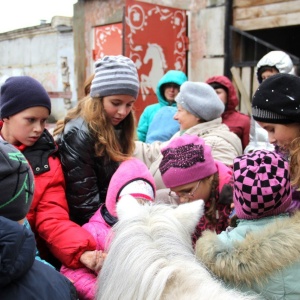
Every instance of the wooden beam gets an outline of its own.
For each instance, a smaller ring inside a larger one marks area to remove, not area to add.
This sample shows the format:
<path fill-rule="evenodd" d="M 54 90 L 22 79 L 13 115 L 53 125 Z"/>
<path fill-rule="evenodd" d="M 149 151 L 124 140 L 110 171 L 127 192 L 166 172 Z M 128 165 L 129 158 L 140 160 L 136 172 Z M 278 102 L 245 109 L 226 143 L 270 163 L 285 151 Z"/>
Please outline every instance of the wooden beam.
<path fill-rule="evenodd" d="M 238 70 L 236 67 L 231 67 L 231 69 L 230 69 L 233 76 L 233 79 L 238 89 L 241 94 L 241 101 L 243 101 L 243 104 L 246 108 L 249 115 L 251 115 L 252 111 L 251 105 L 250 104 L 250 100 L 249 96 L 239 75 Z"/>
<path fill-rule="evenodd" d="M 239 21 L 234 22 L 234 26 L 241 30 L 247 31 L 252 30 L 263 29 L 279 27 L 284 27 L 288 26 L 299 25 L 300 16 L 300 12 L 296 13 L 285 15 L 266 17 L 261 18 L 251 19 Z"/>
<path fill-rule="evenodd" d="M 277 16 L 282 15 L 291 14 L 295 13 L 300 12 L 300 0 L 296 0 L 298 1 L 287 1 L 283 3 L 272 4 L 268 5 L 260 6 L 256 6 L 252 5 L 251 7 L 247 8 L 238 8 L 234 9 L 234 13 L 233 15 L 234 21 L 237 21 L 247 19 L 255 19 L 263 17 Z"/>
<path fill-rule="evenodd" d="M 233 3 L 233 7 L 249 7 L 261 5 L 271 4 L 276 3 L 280 3 L 278 2 L 284 3 L 288 1 L 278 0 L 234 0 Z"/>

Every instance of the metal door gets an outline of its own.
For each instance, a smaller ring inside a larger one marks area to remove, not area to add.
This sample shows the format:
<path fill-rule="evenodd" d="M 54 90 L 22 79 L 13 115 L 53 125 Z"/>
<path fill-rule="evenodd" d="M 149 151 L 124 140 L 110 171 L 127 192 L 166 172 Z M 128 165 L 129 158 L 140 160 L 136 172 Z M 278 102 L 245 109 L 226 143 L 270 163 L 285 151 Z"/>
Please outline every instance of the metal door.
<path fill-rule="evenodd" d="M 169 70 L 180 70 L 187 73 L 187 53 L 188 49 L 187 28 L 187 18 L 185 10 L 167 7 L 131 0 L 127 0 L 124 10 L 123 23 L 109 24 L 102 26 L 98 26 L 94 28 L 94 48 L 93 59 L 96 60 L 106 55 L 115 55 L 122 54 L 132 59 L 135 63 L 137 67 L 140 81 L 140 93 L 135 105 L 136 118 L 138 119 L 146 106 L 157 102 L 155 91 L 158 82 L 163 75 Z"/>

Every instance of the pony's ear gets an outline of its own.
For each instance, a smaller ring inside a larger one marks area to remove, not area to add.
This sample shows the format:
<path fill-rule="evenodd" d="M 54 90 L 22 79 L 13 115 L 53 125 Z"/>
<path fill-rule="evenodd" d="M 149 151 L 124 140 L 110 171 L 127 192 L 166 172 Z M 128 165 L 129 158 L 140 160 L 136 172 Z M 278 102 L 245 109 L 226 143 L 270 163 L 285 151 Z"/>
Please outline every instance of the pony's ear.
<path fill-rule="evenodd" d="M 180 221 L 183 226 L 187 228 L 191 235 L 194 231 L 197 224 L 204 213 L 204 201 L 202 200 L 197 200 L 195 201 L 178 205 L 174 210 L 174 214 L 176 218 Z"/>
<path fill-rule="evenodd" d="M 118 218 L 119 220 L 130 217 L 134 216 L 140 211 L 141 207 L 141 206 L 133 196 L 129 195 L 124 195 L 118 200 L 116 209 Z"/>

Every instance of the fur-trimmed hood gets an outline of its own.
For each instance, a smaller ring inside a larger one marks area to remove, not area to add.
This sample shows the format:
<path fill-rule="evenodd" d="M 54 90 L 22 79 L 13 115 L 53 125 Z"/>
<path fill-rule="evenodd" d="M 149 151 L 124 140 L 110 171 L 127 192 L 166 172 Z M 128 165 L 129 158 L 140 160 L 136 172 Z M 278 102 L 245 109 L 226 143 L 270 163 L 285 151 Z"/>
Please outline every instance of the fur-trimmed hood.
<path fill-rule="evenodd" d="M 295 283 L 290 283 L 290 279 L 296 277 L 295 270 L 300 274 L 300 255 L 300 212 L 297 212 L 292 218 L 285 214 L 278 216 L 265 218 L 257 220 L 240 220 L 237 227 L 230 231 L 223 232 L 222 234 L 218 235 L 213 232 L 204 232 L 202 237 L 197 241 L 196 248 L 196 255 L 211 271 L 226 282 L 233 285 L 238 286 L 242 285 L 250 287 L 254 285 L 261 285 L 268 284 L 268 279 L 279 271 L 284 271 L 279 280 L 283 281 L 283 286 L 289 285 L 289 287 Z M 291 288 L 293 295 L 300 295 L 299 283 Z M 299 267 L 293 268 L 296 263 Z M 285 276 L 289 274 L 289 280 Z M 273 291 L 269 287 L 268 291 Z M 286 294 L 286 290 L 281 291 Z M 291 272 L 288 271 L 291 266 Z"/>

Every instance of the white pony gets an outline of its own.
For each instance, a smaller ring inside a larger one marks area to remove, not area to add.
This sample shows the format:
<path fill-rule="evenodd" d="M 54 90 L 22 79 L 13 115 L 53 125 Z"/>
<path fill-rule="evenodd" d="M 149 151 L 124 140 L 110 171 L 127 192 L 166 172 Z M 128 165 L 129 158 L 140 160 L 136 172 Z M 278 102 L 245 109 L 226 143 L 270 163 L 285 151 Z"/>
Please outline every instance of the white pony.
<path fill-rule="evenodd" d="M 195 257 L 191 241 L 191 235 L 200 217 L 203 213 L 203 200 L 180 205 L 176 208 L 163 204 L 147 205 L 140 205 L 132 196 L 125 196 L 118 202 L 117 211 L 119 220 L 113 228 L 113 238 L 106 258 L 98 279 L 98 287 L 96 299 L 115 300 L 179 300 L 210 299 L 214 300 L 257 299 L 257 297 L 249 296 L 233 290 L 227 289 L 222 283 L 212 276 L 209 272 Z"/>

